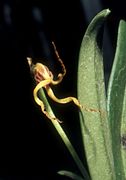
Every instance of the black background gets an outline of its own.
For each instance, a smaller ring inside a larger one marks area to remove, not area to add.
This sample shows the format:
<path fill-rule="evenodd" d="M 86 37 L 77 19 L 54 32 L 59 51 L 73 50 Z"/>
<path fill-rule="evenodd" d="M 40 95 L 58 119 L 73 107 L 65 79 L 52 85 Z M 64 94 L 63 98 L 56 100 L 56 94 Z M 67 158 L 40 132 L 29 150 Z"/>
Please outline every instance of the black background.
<path fill-rule="evenodd" d="M 33 100 L 32 92 L 34 87 L 27 62 L 26 57 L 29 56 L 33 57 L 35 62 L 39 60 L 49 66 L 54 73 L 55 77 L 61 70 L 55 57 L 51 41 L 53 40 L 57 47 L 58 51 L 66 66 L 67 74 L 60 86 L 54 88 L 55 92 L 59 97 L 72 96 L 76 96 L 76 75 L 78 55 L 81 41 L 84 33 L 89 23 L 86 17 L 87 13 L 84 8 L 81 0 L 58 1 L 54 0 L 48 0 L 24 1 L 20 0 L 10 1 L 0 1 L 0 63 L 1 101 L 1 112 L 0 123 L 1 133 L 0 137 L 1 141 L 0 148 L 0 174 L 2 179 L 69 179 L 56 175 L 57 170 L 66 169 L 78 173 L 78 170 L 72 159 L 66 149 L 49 120 L 43 116 L 40 110 Z M 91 7 L 94 11 L 95 14 L 103 9 L 108 8 L 112 11 L 107 21 L 106 25 L 108 29 L 108 36 L 110 43 L 111 51 L 106 50 L 104 54 L 105 72 L 106 78 L 110 72 L 114 54 L 116 42 L 118 23 L 121 18 L 126 19 L 125 7 L 123 1 L 107 1 L 103 0 L 100 7 L 95 6 Z M 64 122 L 62 126 L 64 127 L 81 158 L 83 158 L 86 166 L 86 163 L 82 148 L 77 109 L 72 103 L 64 106 L 53 103 L 54 109 L 58 117 L 61 117 Z M 89 12 L 89 19 L 93 18 L 93 12 Z M 108 45 L 107 43 L 104 48 L 107 49 Z"/>

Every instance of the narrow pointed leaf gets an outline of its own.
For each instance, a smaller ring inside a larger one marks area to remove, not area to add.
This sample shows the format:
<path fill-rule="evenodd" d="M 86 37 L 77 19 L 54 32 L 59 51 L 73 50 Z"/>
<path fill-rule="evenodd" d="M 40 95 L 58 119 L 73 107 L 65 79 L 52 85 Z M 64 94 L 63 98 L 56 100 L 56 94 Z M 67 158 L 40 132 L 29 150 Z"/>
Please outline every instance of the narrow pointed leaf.
<path fill-rule="evenodd" d="M 125 91 L 123 105 L 123 109 L 121 121 L 121 154 L 123 166 L 124 177 L 126 180 L 126 88 L 125 86 Z"/>
<path fill-rule="evenodd" d="M 61 170 L 57 172 L 59 173 L 57 174 L 61 175 L 66 176 L 74 180 L 86 180 L 86 178 L 83 179 L 83 178 L 76 174 L 70 171 L 62 170 Z"/>
<path fill-rule="evenodd" d="M 126 91 L 125 93 L 126 85 L 126 22 L 122 20 L 121 19 L 119 26 L 118 34 L 116 51 L 113 65 L 108 88 L 108 99 L 107 104 L 110 122 L 111 129 L 112 135 L 112 142 L 114 158 L 116 175 L 118 180 L 121 180 L 126 179 L 126 144 L 124 146 L 124 140 L 125 142 L 126 143 Z"/>
<path fill-rule="evenodd" d="M 96 15 L 88 27 L 86 32 L 83 38 L 80 50 L 79 60 L 78 73 L 78 97 L 81 104 L 89 110 L 87 111 L 83 108 L 80 114 L 80 119 L 82 135 L 83 142 L 85 150 L 89 169 L 92 180 L 111 180 L 115 179 L 115 176 L 113 168 L 113 158 L 111 144 L 111 138 L 106 107 L 105 83 L 104 82 L 103 62 L 102 47 L 102 42 L 101 33 L 103 29 L 103 24 L 110 12 L 107 8 Z"/>

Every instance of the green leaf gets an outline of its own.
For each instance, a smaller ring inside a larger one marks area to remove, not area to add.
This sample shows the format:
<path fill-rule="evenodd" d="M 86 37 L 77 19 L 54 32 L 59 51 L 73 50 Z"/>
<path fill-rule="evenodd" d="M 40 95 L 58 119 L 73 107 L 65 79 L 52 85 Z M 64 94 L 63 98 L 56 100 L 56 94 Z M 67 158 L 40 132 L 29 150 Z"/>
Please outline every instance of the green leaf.
<path fill-rule="evenodd" d="M 115 179 L 115 175 L 113 167 L 113 160 L 112 147 L 110 130 L 106 107 L 106 102 L 105 87 L 103 67 L 103 61 L 101 35 L 101 31 L 103 30 L 102 26 L 110 12 L 107 8 L 96 15 L 88 27 L 86 32 L 83 38 L 80 50 L 79 58 L 78 75 L 78 97 L 81 104 L 85 107 L 80 114 L 80 120 L 81 126 L 82 136 L 84 147 L 86 153 L 87 161 L 90 173 L 92 180 L 111 180 Z M 94 111 L 90 110 L 94 108 Z M 88 109 L 88 111 L 85 110 Z"/>
<path fill-rule="evenodd" d="M 122 20 L 121 19 L 119 26 L 118 33 L 117 46 L 113 65 L 108 88 L 108 99 L 107 104 L 109 116 L 110 124 L 112 135 L 112 142 L 114 158 L 116 175 L 118 180 L 122 180 L 126 179 L 126 147 L 123 146 L 123 141 L 126 137 L 126 88 L 126 22 Z"/>
<path fill-rule="evenodd" d="M 125 91 L 123 103 L 123 109 L 121 123 L 121 146 L 122 144 L 121 153 L 123 166 L 123 170 L 125 179 L 126 179 L 126 88 L 125 86 Z"/>
<path fill-rule="evenodd" d="M 66 176 L 74 180 L 88 180 L 84 178 L 84 179 L 78 175 L 72 172 L 64 170 L 61 170 L 57 172 L 59 173 L 57 174 L 61 175 Z"/>

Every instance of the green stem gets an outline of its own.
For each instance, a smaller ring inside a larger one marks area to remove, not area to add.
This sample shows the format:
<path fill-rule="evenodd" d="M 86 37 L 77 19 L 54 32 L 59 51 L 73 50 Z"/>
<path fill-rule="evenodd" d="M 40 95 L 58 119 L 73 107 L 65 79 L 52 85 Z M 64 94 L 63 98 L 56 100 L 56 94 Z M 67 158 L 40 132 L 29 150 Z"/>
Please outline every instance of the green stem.
<path fill-rule="evenodd" d="M 66 146 L 68 150 L 75 162 L 84 178 L 86 178 L 86 180 L 89 180 L 90 179 L 88 174 L 84 167 L 84 166 L 78 155 L 75 150 L 69 139 L 65 133 L 63 129 L 59 123 L 58 121 L 54 120 L 51 121 L 58 133 Z M 51 107 L 47 99 L 43 90 L 44 89 L 40 89 L 39 94 L 40 98 L 44 100 L 44 103 L 48 112 L 51 116 L 55 118 L 55 116 Z"/>

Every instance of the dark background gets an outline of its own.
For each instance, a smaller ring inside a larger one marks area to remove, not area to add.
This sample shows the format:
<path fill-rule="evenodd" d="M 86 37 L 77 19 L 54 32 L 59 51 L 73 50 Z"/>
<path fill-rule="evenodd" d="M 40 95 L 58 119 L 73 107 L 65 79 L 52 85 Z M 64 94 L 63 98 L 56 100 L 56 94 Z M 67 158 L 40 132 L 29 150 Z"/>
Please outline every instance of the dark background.
<path fill-rule="evenodd" d="M 34 63 L 38 61 L 43 62 L 50 67 L 55 76 L 61 71 L 59 64 L 56 60 L 51 42 L 53 40 L 57 47 L 58 51 L 66 66 L 67 74 L 62 83 L 54 89 L 58 97 L 76 96 L 76 76 L 78 56 L 81 41 L 87 26 L 96 13 L 103 9 L 108 8 L 112 11 L 105 26 L 104 49 L 104 60 L 106 83 L 109 76 L 114 55 L 116 42 L 118 23 L 121 18 L 126 19 L 125 6 L 123 1 L 104 1 L 93 0 L 93 2 L 84 3 L 87 1 L 81 0 L 72 0 L 66 1 L 62 0 L 58 1 L 54 0 L 39 0 L 29 1 L 17 0 L 13 1 L 9 0 L 0 0 L 0 62 L 1 102 L 1 111 L 0 123 L 1 133 L 0 138 L 1 142 L 0 147 L 0 171 L 1 179 L 60 179 L 69 179 L 61 177 L 56 174 L 57 170 L 66 169 L 78 173 L 78 170 L 73 161 L 49 120 L 43 116 L 38 106 L 34 103 L 32 93 L 34 87 L 27 62 L 26 57 L 29 56 L 33 57 Z M 62 126 L 64 127 L 70 138 L 81 158 L 83 158 L 86 166 L 86 163 L 81 146 L 81 139 L 79 126 L 77 109 L 72 103 L 68 105 L 58 105 L 53 102 L 54 110 L 56 113 L 57 117 L 61 117 L 64 122 Z"/>

